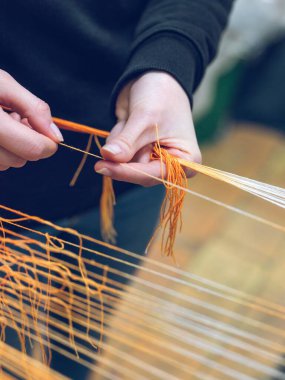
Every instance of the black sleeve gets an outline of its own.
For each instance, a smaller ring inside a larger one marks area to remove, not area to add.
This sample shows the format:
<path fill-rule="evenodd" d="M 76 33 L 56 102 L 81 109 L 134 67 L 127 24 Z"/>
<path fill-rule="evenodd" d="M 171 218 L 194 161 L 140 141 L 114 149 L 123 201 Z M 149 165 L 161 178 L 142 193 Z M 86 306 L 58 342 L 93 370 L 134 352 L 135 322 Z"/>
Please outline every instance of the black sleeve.
<path fill-rule="evenodd" d="M 115 86 L 112 96 L 112 109 L 114 110 L 115 102 L 119 92 L 128 81 L 148 71 L 155 70 L 167 72 L 173 76 L 185 90 L 191 102 L 193 93 L 199 84 L 208 65 L 215 56 L 222 31 L 224 30 L 234 0 L 150 0 L 147 5 L 137 27 L 129 61 L 125 70 Z"/>

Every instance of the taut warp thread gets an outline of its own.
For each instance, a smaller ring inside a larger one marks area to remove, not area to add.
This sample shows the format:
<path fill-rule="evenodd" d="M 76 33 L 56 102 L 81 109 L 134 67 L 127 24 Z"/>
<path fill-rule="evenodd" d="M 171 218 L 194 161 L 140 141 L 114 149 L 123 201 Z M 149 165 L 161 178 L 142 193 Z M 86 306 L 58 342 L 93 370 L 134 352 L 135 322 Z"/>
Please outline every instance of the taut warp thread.
<path fill-rule="evenodd" d="M 39 218 L 0 205 L 0 209 L 12 215 L 1 219 L 1 237 L 0 241 L 2 278 L 0 290 L 1 300 L 0 316 L 1 330 L 1 340 L 0 349 L 5 349 L 10 327 L 17 333 L 20 351 L 16 353 L 9 347 L 1 357 L 3 377 L 12 373 L 16 378 L 33 379 L 63 379 L 60 374 L 49 373 L 49 364 L 55 351 L 91 369 L 98 378 L 111 378 L 115 371 L 117 378 L 136 379 L 169 379 L 204 378 L 210 372 L 216 378 L 250 379 L 282 375 L 275 367 L 285 349 L 283 342 L 285 335 L 283 327 L 285 317 L 285 307 L 241 292 L 191 274 L 179 269 L 127 251 Z M 36 341 L 43 365 L 28 356 L 29 347 L 34 345 Z M 133 271 L 130 275 L 129 268 L 139 269 L 147 276 L 137 276 Z M 145 359 L 138 359 L 131 353 L 138 349 Z M 118 322 L 114 325 L 111 318 L 115 308 Z M 65 238 L 59 237 L 58 232 L 64 233 Z M 50 233 L 42 232 L 44 226 Z M 119 261 L 121 270 L 115 267 Z M 28 227 L 31 220 L 34 228 Z M 18 356 L 17 366 L 13 361 Z M 101 349 L 105 355 L 98 354 Z"/>

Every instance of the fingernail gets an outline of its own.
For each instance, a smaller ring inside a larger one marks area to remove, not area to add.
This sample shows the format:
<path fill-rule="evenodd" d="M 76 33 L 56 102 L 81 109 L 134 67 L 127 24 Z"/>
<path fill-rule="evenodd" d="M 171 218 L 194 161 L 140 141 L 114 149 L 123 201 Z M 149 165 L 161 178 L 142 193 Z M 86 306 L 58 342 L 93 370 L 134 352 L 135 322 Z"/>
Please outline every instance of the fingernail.
<path fill-rule="evenodd" d="M 97 173 L 107 176 L 111 176 L 111 172 L 110 170 L 106 168 L 103 168 L 99 170 L 96 170 Z"/>
<path fill-rule="evenodd" d="M 58 141 L 63 142 L 64 140 L 62 135 L 58 127 L 53 123 L 50 124 L 50 129 L 53 135 Z"/>
<path fill-rule="evenodd" d="M 119 145 L 115 144 L 106 144 L 103 148 L 104 150 L 109 152 L 113 154 L 114 155 L 116 155 L 122 152 L 122 151 Z"/>

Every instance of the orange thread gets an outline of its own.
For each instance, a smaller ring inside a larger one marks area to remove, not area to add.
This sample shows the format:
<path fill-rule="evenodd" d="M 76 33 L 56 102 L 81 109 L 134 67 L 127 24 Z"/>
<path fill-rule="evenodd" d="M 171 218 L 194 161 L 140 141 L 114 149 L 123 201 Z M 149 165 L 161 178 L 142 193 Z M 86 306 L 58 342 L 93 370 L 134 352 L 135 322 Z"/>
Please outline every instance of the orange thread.
<path fill-rule="evenodd" d="M 52 120 L 62 129 L 80 133 L 90 134 L 104 138 L 108 137 L 110 133 L 106 131 L 100 130 L 93 127 L 87 126 L 86 125 L 70 121 L 56 117 L 52 117 Z M 4 110 L 10 112 L 14 112 L 12 111 L 14 110 L 9 107 L 0 104 L 0 107 Z"/>
<path fill-rule="evenodd" d="M 114 193 L 113 181 L 111 177 L 103 176 L 102 185 L 102 191 L 100 201 L 100 219 L 101 233 L 103 240 L 110 243 L 115 244 L 116 242 L 117 233 L 114 227 L 114 207 L 116 203 L 115 192 Z M 101 145 L 99 140 L 97 136 L 94 136 L 95 141 L 97 146 L 100 151 L 101 149 Z"/>
<path fill-rule="evenodd" d="M 110 243 L 115 244 L 116 242 L 117 233 L 114 227 L 114 207 L 116 203 L 114 190 L 113 186 L 113 182 L 111 177 L 103 176 L 102 187 L 102 192 L 100 202 L 100 213 L 101 233 L 103 240 Z"/>
<path fill-rule="evenodd" d="M 79 241 L 78 247 L 79 253 L 71 256 L 78 260 L 78 269 L 80 276 L 74 274 L 63 264 L 58 263 L 58 259 L 53 259 L 50 252 L 55 252 L 70 255 L 61 239 L 45 234 L 45 241 L 41 242 L 21 235 L 5 228 L 4 223 L 8 221 L 12 223 L 29 220 L 29 216 L 22 214 L 22 217 L 8 219 L 0 218 L 0 226 L 2 233 L 0 237 L 0 248 L 1 272 L 4 273 L 0 286 L 0 319 L 1 331 L 0 338 L 3 343 L 5 339 L 6 323 L 3 318 L 8 316 L 11 324 L 18 336 L 22 352 L 26 353 L 26 336 L 31 341 L 31 329 L 39 344 L 42 360 L 46 365 L 50 365 L 51 355 L 51 350 L 49 341 L 50 311 L 64 315 L 67 320 L 67 329 L 71 346 L 74 350 L 77 358 L 79 358 L 76 344 L 74 338 L 73 314 L 75 306 L 73 288 L 82 291 L 85 297 L 85 309 L 84 314 L 86 330 L 86 338 L 94 348 L 98 348 L 102 343 L 104 323 L 104 310 L 103 293 L 106 282 L 108 268 L 104 266 L 103 280 L 101 284 L 89 279 L 88 274 L 82 256 L 82 236 L 77 232 L 68 228 L 58 229 L 76 236 Z M 95 344 L 90 336 L 91 320 L 91 295 L 96 295 L 100 305 L 100 316 L 98 320 L 100 335 L 99 344 Z M 45 312 L 43 319 L 39 321 L 40 311 L 40 305 Z M 19 312 L 19 321 L 15 321 L 15 311 Z M 39 276 L 44 276 L 47 280 L 43 282 L 39 280 Z M 35 249 L 35 245 L 42 249 L 43 254 Z M 66 293 L 67 301 L 61 299 Z M 27 313 L 30 314 L 31 321 L 28 321 Z M 14 247 L 21 250 L 15 252 Z M 12 238 L 5 234 L 12 234 Z M 56 287 L 55 283 L 61 285 Z M 93 265 L 97 264 L 93 260 Z M 95 294 L 93 289 L 97 289 Z"/>
<path fill-rule="evenodd" d="M 76 183 L 81 172 L 82 171 L 88 157 L 88 153 L 90 152 L 93 139 L 93 135 L 90 134 L 87 144 L 86 149 L 85 147 L 85 152 L 79 165 L 71 181 L 70 182 L 70 186 L 73 187 Z"/>
<path fill-rule="evenodd" d="M 179 159 L 171 155 L 166 149 L 161 147 L 158 140 L 154 145 L 151 157 L 152 160 L 161 160 L 161 174 L 162 178 L 166 177 L 168 183 L 164 183 L 166 190 L 166 194 L 161 207 L 160 216 L 160 223 L 148 245 L 147 251 L 159 229 L 162 229 L 161 252 L 166 255 L 174 257 L 174 246 L 176 235 L 178 230 L 180 231 L 182 227 L 182 208 L 186 192 L 182 189 L 187 187 L 187 178 L 182 166 L 179 162 Z M 175 185 L 181 186 L 179 188 L 175 187 Z M 165 176 L 164 174 L 164 164 L 165 166 Z"/>

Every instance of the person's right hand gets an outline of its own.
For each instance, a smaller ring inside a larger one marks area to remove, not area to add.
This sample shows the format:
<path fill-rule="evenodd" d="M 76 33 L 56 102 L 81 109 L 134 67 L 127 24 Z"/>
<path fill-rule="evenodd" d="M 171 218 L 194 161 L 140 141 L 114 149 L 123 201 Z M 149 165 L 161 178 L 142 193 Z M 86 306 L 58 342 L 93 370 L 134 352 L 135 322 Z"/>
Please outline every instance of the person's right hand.
<path fill-rule="evenodd" d="M 9 114 L 0 107 L 0 171 L 6 170 L 12 167 L 17 168 L 24 166 L 27 161 L 35 161 L 49 157 L 55 153 L 57 149 L 57 143 L 63 141 L 61 133 L 55 124 L 53 123 L 49 106 L 42 100 L 38 98 L 23 87 L 5 71 L 0 70 L 0 104 L 15 111 Z"/>

